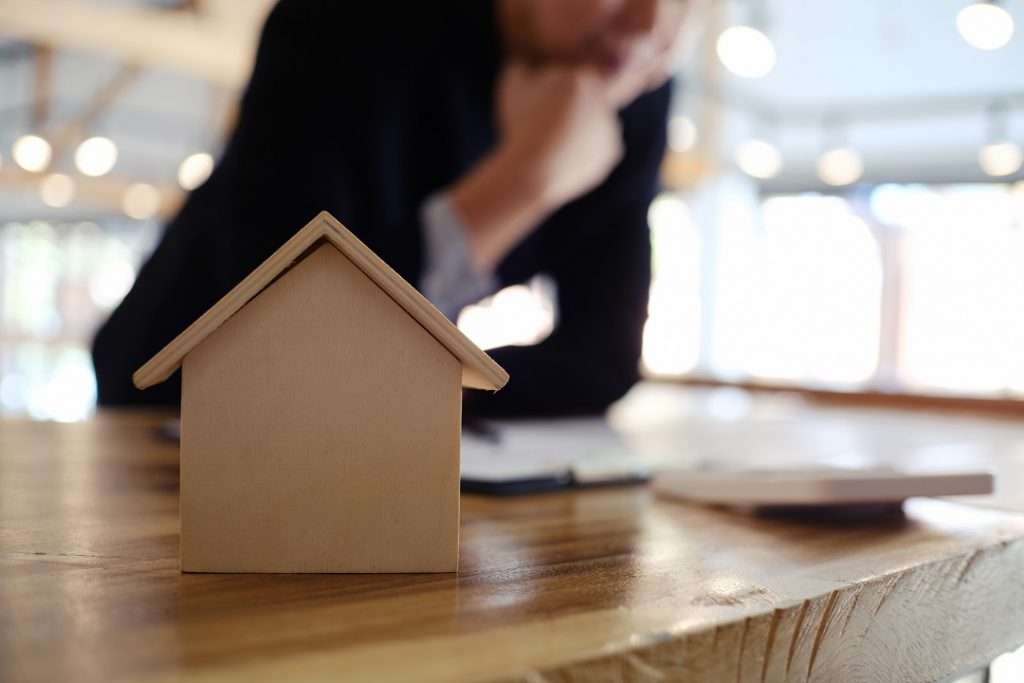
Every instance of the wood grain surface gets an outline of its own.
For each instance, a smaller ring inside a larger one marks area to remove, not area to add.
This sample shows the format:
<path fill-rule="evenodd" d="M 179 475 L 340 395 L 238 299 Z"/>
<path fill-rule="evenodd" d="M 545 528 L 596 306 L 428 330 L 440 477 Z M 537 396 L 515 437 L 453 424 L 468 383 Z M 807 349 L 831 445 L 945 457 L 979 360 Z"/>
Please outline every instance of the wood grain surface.
<path fill-rule="evenodd" d="M 10 421 L 0 423 L 0 681 L 182 680 L 223 681 L 338 680 L 407 681 L 930 681 L 977 667 L 1024 641 L 1024 519 L 1016 513 L 921 499 L 909 502 L 906 518 L 865 524 L 768 519 L 656 500 L 641 486 L 508 499 L 463 498 L 462 545 L 459 575 L 192 575 L 178 572 L 178 448 L 153 436 L 161 416 L 151 413 L 105 413 L 86 423 L 66 425 Z"/>

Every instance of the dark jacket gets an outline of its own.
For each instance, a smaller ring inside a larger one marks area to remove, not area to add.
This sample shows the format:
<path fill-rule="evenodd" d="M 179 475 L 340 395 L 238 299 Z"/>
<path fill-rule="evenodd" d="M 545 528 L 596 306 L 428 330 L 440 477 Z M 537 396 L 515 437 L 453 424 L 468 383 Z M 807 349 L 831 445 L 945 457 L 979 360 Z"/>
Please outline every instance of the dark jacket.
<path fill-rule="evenodd" d="M 101 405 L 176 404 L 180 394 L 180 375 L 143 393 L 133 388 L 130 375 L 242 279 L 323 208 L 331 212 L 410 282 L 418 284 L 423 265 L 419 208 L 426 197 L 457 180 L 496 143 L 494 96 L 501 50 L 491 1 L 424 0 L 379 7 L 328 0 L 284 0 L 274 9 L 263 30 L 254 71 L 242 101 L 237 125 L 210 180 L 191 194 L 125 298 L 96 336 L 93 351 Z M 650 278 L 650 247 L 646 213 L 657 187 L 670 95 L 668 85 L 639 99 L 622 112 L 626 157 L 599 188 L 558 211 L 510 253 L 497 269 L 501 285 L 522 282 L 540 272 L 550 275 L 557 285 L 559 316 L 555 333 L 536 346 L 496 348 L 491 355 L 511 374 L 511 381 L 499 394 L 467 393 L 467 412 L 483 415 L 586 413 L 600 411 L 636 382 Z"/>

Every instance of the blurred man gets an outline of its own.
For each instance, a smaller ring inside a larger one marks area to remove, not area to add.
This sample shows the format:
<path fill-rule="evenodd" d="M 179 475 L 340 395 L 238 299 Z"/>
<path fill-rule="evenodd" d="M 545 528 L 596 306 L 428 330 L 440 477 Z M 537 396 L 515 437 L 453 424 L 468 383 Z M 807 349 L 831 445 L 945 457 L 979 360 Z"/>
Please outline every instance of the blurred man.
<path fill-rule="evenodd" d="M 331 212 L 453 319 L 463 306 L 508 285 L 544 272 L 556 282 L 559 315 L 555 331 L 537 346 L 496 348 L 491 354 L 513 377 L 506 389 L 493 396 L 474 391 L 465 410 L 478 415 L 555 414 L 599 412 L 636 382 L 650 275 L 650 252 L 646 213 L 657 188 L 658 169 L 664 153 L 670 91 L 666 82 L 672 47 L 689 5 L 683 0 L 443 0 L 377 5 L 317 0 L 284 0 L 273 10 L 264 28 L 253 74 L 242 102 L 237 126 L 211 179 L 190 195 L 124 301 L 97 335 L 93 349 L 101 404 L 178 403 L 180 379 L 140 393 L 131 386 L 131 373 L 198 317 L 323 208 Z"/>

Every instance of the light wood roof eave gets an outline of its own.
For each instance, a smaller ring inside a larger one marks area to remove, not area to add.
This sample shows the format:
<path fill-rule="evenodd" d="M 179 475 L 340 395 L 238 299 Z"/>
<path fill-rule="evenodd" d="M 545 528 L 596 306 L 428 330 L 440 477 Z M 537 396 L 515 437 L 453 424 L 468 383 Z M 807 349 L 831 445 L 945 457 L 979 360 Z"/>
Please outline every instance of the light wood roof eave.
<path fill-rule="evenodd" d="M 463 364 L 462 385 L 468 387 L 498 391 L 509 379 L 508 373 L 464 334 L 421 294 L 330 214 L 324 210 L 299 231 L 229 292 L 133 374 L 133 382 L 140 390 L 164 381 L 180 367 L 185 356 L 272 282 L 279 275 L 302 258 L 306 251 L 320 239 L 328 240 Z"/>

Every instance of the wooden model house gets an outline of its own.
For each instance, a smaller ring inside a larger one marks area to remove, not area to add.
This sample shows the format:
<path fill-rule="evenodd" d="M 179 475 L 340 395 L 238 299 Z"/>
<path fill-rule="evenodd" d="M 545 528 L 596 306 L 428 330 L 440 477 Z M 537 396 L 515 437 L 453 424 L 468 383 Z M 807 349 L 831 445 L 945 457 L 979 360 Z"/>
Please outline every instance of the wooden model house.
<path fill-rule="evenodd" d="M 448 572 L 457 570 L 459 526 L 459 460 L 462 387 L 498 390 L 509 375 L 466 337 L 430 303 L 326 211 L 315 218 L 224 297 L 135 373 L 133 380 L 140 389 L 159 383 L 182 367 L 180 489 L 182 571 L 249 572 Z"/>

